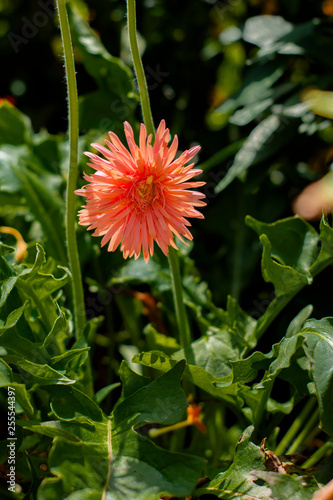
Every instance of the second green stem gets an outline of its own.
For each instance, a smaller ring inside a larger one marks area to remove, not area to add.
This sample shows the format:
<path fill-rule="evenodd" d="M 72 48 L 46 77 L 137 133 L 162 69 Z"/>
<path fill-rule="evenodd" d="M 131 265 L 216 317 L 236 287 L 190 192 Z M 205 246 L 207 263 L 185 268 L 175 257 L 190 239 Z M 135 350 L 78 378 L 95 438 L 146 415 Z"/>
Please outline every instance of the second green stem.
<path fill-rule="evenodd" d="M 148 91 L 147 84 L 141 59 L 138 46 L 136 26 L 136 17 L 135 0 L 127 0 L 127 11 L 129 38 L 132 57 L 138 85 L 143 116 L 144 121 L 148 134 L 156 135 L 151 110 Z M 179 267 L 178 257 L 176 252 L 170 245 L 168 256 L 172 279 L 172 284 L 176 313 L 177 322 L 179 331 L 180 343 L 185 350 L 191 345 L 191 335 L 183 299 L 182 285 Z"/>

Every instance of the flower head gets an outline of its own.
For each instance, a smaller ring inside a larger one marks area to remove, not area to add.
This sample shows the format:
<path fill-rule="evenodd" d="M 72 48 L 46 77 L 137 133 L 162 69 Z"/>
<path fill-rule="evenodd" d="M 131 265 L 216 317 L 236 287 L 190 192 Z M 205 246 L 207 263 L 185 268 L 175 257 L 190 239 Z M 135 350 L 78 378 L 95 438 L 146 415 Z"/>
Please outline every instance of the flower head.
<path fill-rule="evenodd" d="M 86 204 L 79 212 L 79 225 L 88 226 L 88 230 L 95 230 L 93 236 L 102 236 L 101 247 L 108 243 L 108 251 L 113 251 L 119 246 L 125 258 L 133 256 L 137 259 L 142 251 L 146 263 L 153 254 L 155 240 L 165 255 L 170 245 L 177 249 L 174 239 L 175 234 L 183 242 L 183 236 L 189 240 L 193 239 L 188 227 L 189 223 L 187 217 L 204 218 L 196 208 L 207 204 L 200 200 L 206 196 L 192 189 L 206 184 L 202 182 L 189 180 L 203 171 L 193 168 L 194 164 L 186 165 L 198 152 L 201 146 L 196 146 L 184 152 L 175 160 L 178 144 L 178 137 L 174 137 L 172 144 L 168 148 L 169 132 L 163 119 L 157 130 L 153 146 L 151 134 L 148 138 L 146 128 L 142 123 L 140 129 L 139 146 L 135 143 L 132 127 L 126 121 L 124 125 L 125 134 L 129 149 L 126 149 L 114 132 L 109 132 L 110 141 L 106 141 L 107 148 L 98 144 L 91 145 L 105 157 L 104 158 L 89 152 L 84 153 L 92 160 L 89 165 L 97 171 L 90 176 L 84 173 L 84 178 L 89 183 L 74 193 L 87 198 Z"/>

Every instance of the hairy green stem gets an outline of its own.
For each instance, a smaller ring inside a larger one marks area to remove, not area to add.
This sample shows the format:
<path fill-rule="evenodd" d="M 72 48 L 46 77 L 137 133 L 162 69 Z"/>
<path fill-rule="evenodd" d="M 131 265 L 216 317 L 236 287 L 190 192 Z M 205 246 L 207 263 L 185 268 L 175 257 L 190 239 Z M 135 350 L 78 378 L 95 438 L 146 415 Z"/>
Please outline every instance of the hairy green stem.
<path fill-rule="evenodd" d="M 141 104 L 144 122 L 149 136 L 149 134 L 155 135 L 155 129 L 152 116 L 148 91 L 146 79 L 139 51 L 138 44 L 136 26 L 136 15 L 135 0 L 127 0 L 127 6 L 128 28 L 131 52 L 139 90 Z M 189 326 L 183 299 L 182 286 L 177 253 L 170 245 L 168 256 L 172 279 L 172 284 L 176 313 L 177 322 L 178 326 L 181 345 L 186 349 L 191 345 L 191 338 Z"/>
<path fill-rule="evenodd" d="M 147 129 L 147 133 L 154 136 L 155 130 L 150 104 L 147 84 L 138 46 L 136 26 L 136 13 L 135 0 L 127 0 L 127 7 L 128 27 L 130 46 L 134 67 L 137 79 L 144 122 Z"/>
<path fill-rule="evenodd" d="M 280 455 L 284 453 L 287 448 L 290 447 L 299 431 L 304 427 L 310 413 L 313 409 L 316 404 L 316 398 L 311 398 L 305 405 L 300 413 L 295 419 L 293 423 L 282 439 L 278 445 L 275 450 L 276 455 Z"/>
<path fill-rule="evenodd" d="M 69 147 L 70 153 L 67 186 L 66 211 L 66 229 L 67 249 L 69 266 L 72 276 L 72 283 L 74 307 L 74 317 L 76 337 L 81 338 L 85 325 L 85 313 L 84 298 L 80 265 L 77 247 L 75 221 L 76 221 L 75 198 L 74 191 L 75 191 L 78 173 L 78 137 L 79 133 L 78 120 L 78 101 L 76 81 L 74 59 L 69 24 L 66 9 L 66 2 L 63 0 L 57 0 L 60 28 L 64 54 L 68 99 L 69 135 Z"/>

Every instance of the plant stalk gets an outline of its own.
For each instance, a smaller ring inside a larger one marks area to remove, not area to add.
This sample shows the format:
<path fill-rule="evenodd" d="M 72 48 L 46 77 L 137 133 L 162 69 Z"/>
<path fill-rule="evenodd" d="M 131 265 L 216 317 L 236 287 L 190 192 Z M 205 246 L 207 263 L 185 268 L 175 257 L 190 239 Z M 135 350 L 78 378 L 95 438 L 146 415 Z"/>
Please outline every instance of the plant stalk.
<path fill-rule="evenodd" d="M 57 0 L 60 27 L 64 56 L 68 98 L 69 136 L 69 148 L 70 152 L 66 202 L 66 228 L 67 250 L 69 266 L 72 276 L 72 284 L 74 308 L 74 316 L 76 339 L 82 336 L 86 321 L 81 271 L 76 239 L 76 219 L 75 194 L 78 172 L 78 137 L 79 133 L 78 118 L 78 101 L 73 50 L 68 18 L 66 8 L 66 2 L 63 0 Z"/>
<path fill-rule="evenodd" d="M 332 441 L 328 441 L 321 446 L 302 464 L 302 468 L 306 469 L 309 468 L 314 467 L 328 452 L 332 453 L 333 449 L 333 443 Z"/>
<path fill-rule="evenodd" d="M 127 0 L 127 11 L 129 39 L 134 68 L 137 79 L 138 86 L 142 110 L 143 118 L 148 134 L 154 137 L 155 133 L 155 129 L 151 109 L 146 79 L 139 51 L 138 45 L 136 25 L 136 11 L 135 0 Z M 168 256 L 172 279 L 172 284 L 176 313 L 177 322 L 179 331 L 180 342 L 184 349 L 188 348 L 191 343 L 191 338 L 189 326 L 185 308 L 183 301 L 183 296 L 181 278 L 179 268 L 178 257 L 176 252 L 170 245 Z"/>
<path fill-rule="evenodd" d="M 282 439 L 278 445 L 275 450 L 276 455 L 280 455 L 284 453 L 287 448 L 291 446 L 296 436 L 302 427 L 304 427 L 305 423 L 308 419 L 309 414 L 313 409 L 316 404 L 315 398 L 311 398 L 305 405 L 300 413 L 295 419 L 293 423 Z"/>
<path fill-rule="evenodd" d="M 317 408 L 312 414 L 310 418 L 306 423 L 297 437 L 289 448 L 286 453 L 289 454 L 294 454 L 304 442 L 313 428 L 317 423 L 318 426 L 318 421 L 319 411 Z"/>
<path fill-rule="evenodd" d="M 138 46 L 137 32 L 136 27 L 136 11 L 135 0 L 127 0 L 127 9 L 128 27 L 130 47 L 135 71 L 137 79 L 144 123 L 146 127 L 148 135 L 152 134 L 153 138 L 155 134 L 155 129 L 151 110 L 149 97 L 146 79 Z"/>

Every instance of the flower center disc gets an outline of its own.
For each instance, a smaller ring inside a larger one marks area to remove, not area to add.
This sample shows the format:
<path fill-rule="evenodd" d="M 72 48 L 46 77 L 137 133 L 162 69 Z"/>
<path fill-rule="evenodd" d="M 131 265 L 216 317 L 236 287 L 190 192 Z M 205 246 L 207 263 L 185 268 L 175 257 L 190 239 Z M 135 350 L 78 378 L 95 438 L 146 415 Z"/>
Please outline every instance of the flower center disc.
<path fill-rule="evenodd" d="M 146 180 L 142 181 L 136 186 L 135 193 L 136 194 L 135 199 L 136 205 L 141 209 L 142 209 L 150 205 L 155 201 L 158 196 L 157 189 L 153 181 L 153 177 L 151 174 Z"/>

